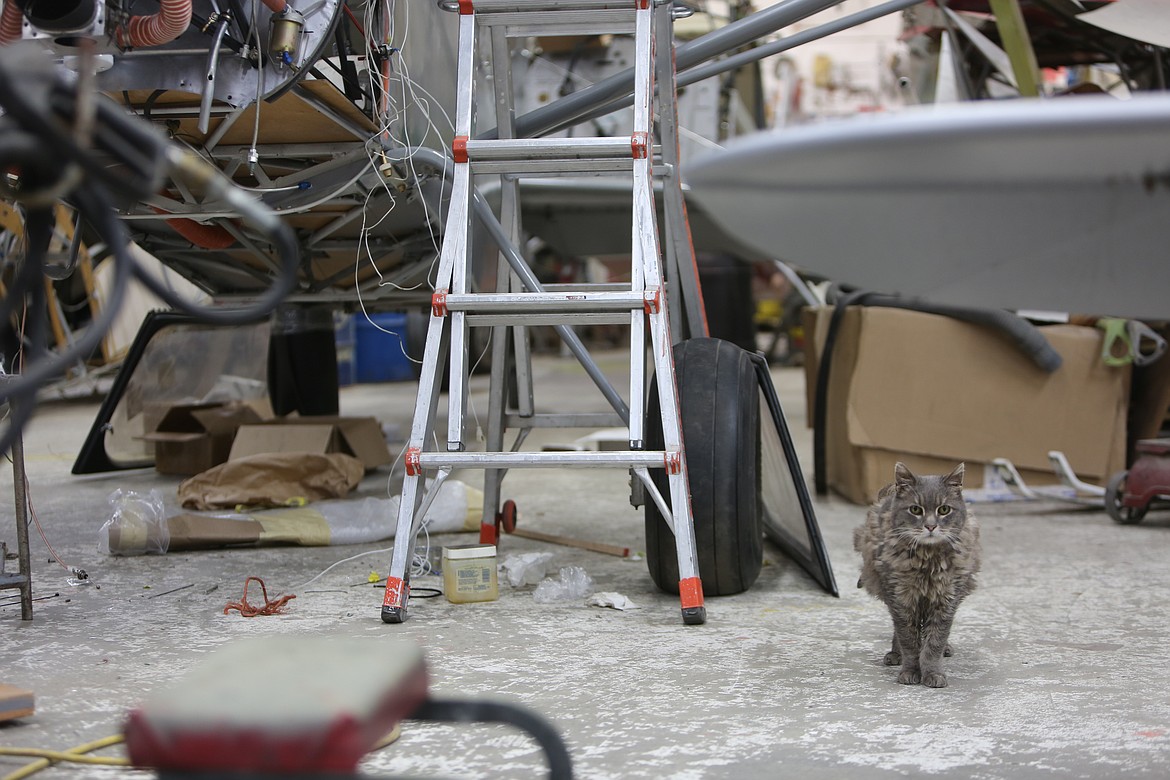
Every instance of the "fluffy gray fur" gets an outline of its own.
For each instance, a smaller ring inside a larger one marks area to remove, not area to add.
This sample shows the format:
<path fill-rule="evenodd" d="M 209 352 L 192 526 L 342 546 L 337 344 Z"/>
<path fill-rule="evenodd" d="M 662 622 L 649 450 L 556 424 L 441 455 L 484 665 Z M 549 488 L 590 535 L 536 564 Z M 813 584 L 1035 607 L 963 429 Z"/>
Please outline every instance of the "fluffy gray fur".
<path fill-rule="evenodd" d="M 978 524 L 962 497 L 963 463 L 948 475 L 915 476 L 902 462 L 895 465 L 895 481 L 881 490 L 876 502 L 869 508 L 864 524 L 854 530 L 854 547 L 863 557 L 858 585 L 887 605 L 894 625 L 892 648 L 883 660 L 887 666 L 901 665 L 898 683 L 939 688 L 948 685 L 942 669 L 942 656 L 951 654 L 948 640 L 955 614 L 961 602 L 974 590 L 981 557 Z"/>

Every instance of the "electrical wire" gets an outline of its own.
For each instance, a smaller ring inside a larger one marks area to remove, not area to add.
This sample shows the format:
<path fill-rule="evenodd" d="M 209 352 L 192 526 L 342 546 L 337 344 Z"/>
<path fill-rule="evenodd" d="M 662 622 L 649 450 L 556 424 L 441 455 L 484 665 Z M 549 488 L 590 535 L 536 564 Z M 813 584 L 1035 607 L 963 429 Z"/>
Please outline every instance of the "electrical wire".
<path fill-rule="evenodd" d="M 1 780 L 24 780 L 32 775 L 45 769 L 60 761 L 71 761 L 78 757 L 82 757 L 89 753 L 124 742 L 124 738 L 120 735 L 114 735 L 86 743 L 61 752 L 58 758 L 41 757 L 37 760 L 15 771 L 4 776 Z"/>
<path fill-rule="evenodd" d="M 211 324 L 234 325 L 256 322 L 273 310 L 295 287 L 300 258 L 293 231 L 278 216 L 201 159 L 169 142 L 154 126 L 128 114 L 113 101 L 68 81 L 47 59 L 26 57 L 20 47 L 0 47 L 0 171 L 0 194 L 16 202 L 24 219 L 25 256 L 11 259 L 16 268 L 0 307 L 0 327 L 6 328 L 17 308 L 26 306 L 30 319 L 23 370 L 0 385 L 0 401 L 11 404 L 11 416 L 0 437 L 0 451 L 6 453 L 34 412 L 38 388 L 96 352 L 118 314 L 130 281 L 134 279 L 171 307 Z M 138 263 L 129 252 L 130 238 L 112 204 L 149 199 L 167 174 L 233 207 L 248 224 L 267 237 L 279 260 L 275 281 L 250 304 L 236 308 L 190 304 Z M 45 347 L 46 297 L 44 279 L 55 222 L 55 209 L 61 199 L 68 203 L 111 250 L 112 279 L 107 300 L 84 333 L 71 347 L 54 356 Z"/>

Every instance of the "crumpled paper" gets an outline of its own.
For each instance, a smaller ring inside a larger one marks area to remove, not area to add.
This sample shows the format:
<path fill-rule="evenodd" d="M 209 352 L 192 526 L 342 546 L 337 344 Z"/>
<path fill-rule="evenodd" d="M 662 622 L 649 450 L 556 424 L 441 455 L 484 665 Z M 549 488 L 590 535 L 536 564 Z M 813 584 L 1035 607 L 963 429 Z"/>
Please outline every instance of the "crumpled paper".
<path fill-rule="evenodd" d="M 362 481 L 365 471 L 362 461 L 345 453 L 331 453 L 325 454 L 300 452 L 259 454 L 226 462 L 183 481 L 178 488 L 178 498 L 185 509 L 203 510 L 294 506 L 330 498 L 343 498 Z"/>
<path fill-rule="evenodd" d="M 635 604 L 627 597 L 619 593 L 613 592 L 599 592 L 594 594 L 585 602 L 589 606 L 593 606 L 607 608 L 611 608 L 622 611 L 642 608 Z"/>

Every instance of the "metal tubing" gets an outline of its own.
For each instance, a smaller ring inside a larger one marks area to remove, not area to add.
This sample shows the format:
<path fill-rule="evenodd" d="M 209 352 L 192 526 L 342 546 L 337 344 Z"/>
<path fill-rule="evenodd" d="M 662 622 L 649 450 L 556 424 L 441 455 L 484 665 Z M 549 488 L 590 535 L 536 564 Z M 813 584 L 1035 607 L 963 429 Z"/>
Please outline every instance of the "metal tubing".
<path fill-rule="evenodd" d="M 785 38 L 747 50 L 723 59 L 713 60 L 677 73 L 677 87 L 684 87 L 808 43 L 924 2 L 924 0 L 891 0 L 885 4 L 873 7 L 795 34 Z M 627 96 L 595 108 L 587 113 L 574 117 L 573 122 L 583 122 L 629 106 L 633 97 Z M 563 123 L 549 130 L 562 129 Z"/>
<path fill-rule="evenodd" d="M 678 86 L 685 86 L 789 50 L 796 47 L 919 4 L 925 0 L 890 0 L 890 1 L 795 34 L 716 61 L 712 61 L 680 72 L 678 78 Z"/>
<path fill-rule="evenodd" d="M 736 48 L 839 4 L 843 0 L 790 0 L 760 11 L 678 47 L 676 54 L 676 69 L 681 71 Z M 516 119 L 516 134 L 520 137 L 535 137 L 572 122 L 596 108 L 617 99 L 632 95 L 635 80 L 634 69 L 630 68 Z M 476 136 L 481 139 L 496 138 L 495 129 Z"/>

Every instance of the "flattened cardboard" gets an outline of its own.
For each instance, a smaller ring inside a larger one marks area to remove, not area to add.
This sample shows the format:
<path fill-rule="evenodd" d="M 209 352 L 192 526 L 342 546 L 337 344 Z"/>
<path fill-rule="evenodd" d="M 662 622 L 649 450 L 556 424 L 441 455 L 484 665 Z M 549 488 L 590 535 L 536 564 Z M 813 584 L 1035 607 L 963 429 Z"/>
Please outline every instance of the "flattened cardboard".
<path fill-rule="evenodd" d="M 378 421 L 372 417 L 350 417 L 314 416 L 265 421 L 242 426 L 238 429 L 229 457 L 229 461 L 256 454 L 278 452 L 306 452 L 322 454 L 337 452 L 352 455 L 360 460 L 367 471 L 393 462 Z"/>
<path fill-rule="evenodd" d="M 971 476 L 980 472 L 972 467 L 1001 457 L 1011 460 L 1030 485 L 1056 482 L 1046 455 L 1051 449 L 1063 452 L 1081 479 L 1100 484 L 1125 467 L 1126 427 L 1130 373 L 1129 367 L 1108 367 L 1101 361 L 1101 331 L 1068 324 L 1040 328 L 1064 362 L 1056 372 L 1044 373 L 1004 339 L 983 328 L 936 315 L 883 307 L 856 307 L 845 313 L 832 359 L 825 434 L 827 482 L 832 489 L 856 503 L 868 503 L 892 479 L 894 464 L 900 460 L 921 473 L 945 473 L 962 460 Z M 819 351 L 830 309 L 814 312 L 813 349 Z M 808 366 L 809 384 L 815 384 L 817 359 Z"/>

